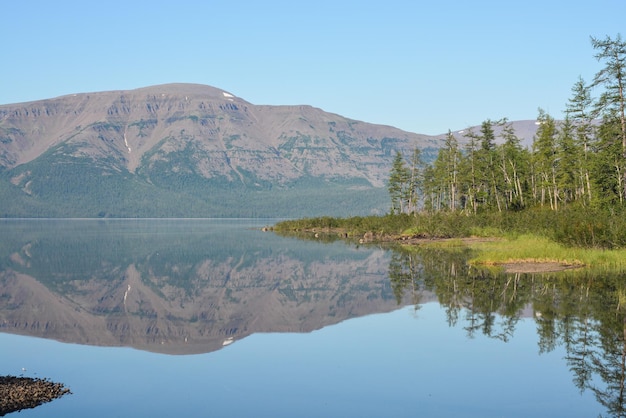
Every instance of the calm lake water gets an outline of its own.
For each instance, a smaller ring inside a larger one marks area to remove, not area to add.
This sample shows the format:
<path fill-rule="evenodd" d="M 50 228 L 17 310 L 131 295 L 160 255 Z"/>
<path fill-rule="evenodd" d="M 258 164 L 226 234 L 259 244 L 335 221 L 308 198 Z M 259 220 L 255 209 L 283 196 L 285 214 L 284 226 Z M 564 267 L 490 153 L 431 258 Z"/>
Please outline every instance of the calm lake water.
<path fill-rule="evenodd" d="M 504 275 L 468 268 L 466 251 L 447 252 L 432 250 L 406 252 L 334 241 L 304 240 L 260 231 L 274 220 L 9 220 L 0 222 L 0 374 L 40 377 L 63 383 L 74 393 L 21 413 L 19 417 L 152 417 L 156 416 L 219 417 L 574 417 L 623 416 L 626 369 L 625 329 L 622 303 L 626 303 L 625 279 L 615 275 Z"/>

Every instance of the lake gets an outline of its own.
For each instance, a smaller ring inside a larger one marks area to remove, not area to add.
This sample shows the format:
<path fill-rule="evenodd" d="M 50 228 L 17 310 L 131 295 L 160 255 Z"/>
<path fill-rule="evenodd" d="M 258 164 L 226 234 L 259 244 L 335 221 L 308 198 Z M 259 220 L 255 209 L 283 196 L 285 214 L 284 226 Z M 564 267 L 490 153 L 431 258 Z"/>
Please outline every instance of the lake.
<path fill-rule="evenodd" d="M 468 267 L 469 251 L 418 250 L 404 251 L 327 239 L 298 239 L 261 231 L 276 220 L 225 219 L 215 220 L 125 220 L 0 220 L 0 375 L 25 375 L 64 383 L 73 393 L 33 409 L 20 411 L 20 417 L 151 417 L 155 416 L 220 417 L 270 416 L 275 417 L 576 417 L 623 416 L 626 369 L 625 325 L 626 279 L 614 274 L 511 275 Z"/>

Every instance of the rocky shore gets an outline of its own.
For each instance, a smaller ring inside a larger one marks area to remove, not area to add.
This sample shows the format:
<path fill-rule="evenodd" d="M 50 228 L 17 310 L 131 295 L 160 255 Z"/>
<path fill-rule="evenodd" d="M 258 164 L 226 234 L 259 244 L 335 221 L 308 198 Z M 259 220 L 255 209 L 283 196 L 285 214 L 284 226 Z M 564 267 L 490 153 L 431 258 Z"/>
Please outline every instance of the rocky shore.
<path fill-rule="evenodd" d="M 26 409 L 33 408 L 61 397 L 67 394 L 71 394 L 70 390 L 60 383 L 55 383 L 45 379 L 25 377 L 5 376 L 0 376 L 0 416 Z"/>

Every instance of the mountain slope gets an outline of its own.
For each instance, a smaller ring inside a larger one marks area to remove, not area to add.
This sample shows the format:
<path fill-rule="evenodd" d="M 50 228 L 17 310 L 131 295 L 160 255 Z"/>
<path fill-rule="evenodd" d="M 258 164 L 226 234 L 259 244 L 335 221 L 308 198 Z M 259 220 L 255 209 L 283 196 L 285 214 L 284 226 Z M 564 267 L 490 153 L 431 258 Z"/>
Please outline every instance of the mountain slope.
<path fill-rule="evenodd" d="M 427 158 L 432 157 L 441 142 L 439 138 L 405 132 L 395 128 L 352 120 L 308 106 L 270 106 L 254 105 L 229 93 L 209 86 L 190 84 L 169 84 L 133 90 L 78 94 L 34 102 L 0 106 L 0 169 L 2 173 L 0 216 L 291 216 L 360 214 L 384 211 L 387 205 L 385 187 L 391 160 L 397 150 L 409 154 L 416 147 L 421 148 Z"/>
<path fill-rule="evenodd" d="M 0 106 L 0 217 L 294 217 L 327 215 L 338 216 L 361 215 L 386 212 L 389 205 L 385 185 L 396 150 L 409 156 L 417 146 L 426 161 L 433 160 L 446 135 L 428 136 L 406 132 L 392 127 L 353 120 L 309 106 L 277 106 L 255 105 L 218 88 L 194 84 L 168 84 L 133 90 L 75 94 L 47 100 Z M 512 122 L 516 132 L 528 145 L 537 128 L 534 121 Z M 463 131 L 454 132 L 460 142 L 464 142 Z"/>

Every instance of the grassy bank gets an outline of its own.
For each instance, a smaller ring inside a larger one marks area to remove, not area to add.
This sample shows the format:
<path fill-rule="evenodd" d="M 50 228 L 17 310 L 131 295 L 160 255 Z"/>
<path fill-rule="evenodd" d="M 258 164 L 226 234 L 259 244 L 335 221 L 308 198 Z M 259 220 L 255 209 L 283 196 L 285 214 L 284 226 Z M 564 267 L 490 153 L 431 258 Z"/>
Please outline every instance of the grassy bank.
<path fill-rule="evenodd" d="M 456 212 L 442 212 L 433 214 L 395 215 L 343 218 L 324 217 L 303 219 L 281 222 L 274 227 L 278 231 L 297 231 L 336 232 L 345 237 L 359 237 L 369 233 L 379 239 L 405 241 L 412 238 L 433 239 L 436 243 L 427 245 L 469 245 L 480 253 L 471 263 L 482 264 L 495 264 L 520 261 L 553 262 L 626 270 L 626 212 L 584 208 L 573 208 L 559 212 L 543 209 L 537 209 L 506 213 L 494 212 L 470 215 Z M 487 240 L 460 241 L 448 240 L 443 243 L 441 239 L 464 239 L 470 237 L 481 237 L 498 238 L 498 240 Z"/>
<path fill-rule="evenodd" d="M 524 262 L 546 263 L 551 262 L 583 267 L 608 269 L 622 271 L 626 270 L 626 249 L 613 249 L 609 250 L 596 248 L 586 248 L 566 246 L 546 238 L 535 235 L 527 234 L 525 235 L 503 237 L 496 240 L 486 240 L 466 241 L 458 240 L 433 242 L 425 245 L 443 248 L 468 247 L 476 251 L 476 256 L 470 260 L 470 264 L 481 265 L 491 265 Z"/>
<path fill-rule="evenodd" d="M 579 207 L 555 211 L 539 208 L 515 212 L 487 212 L 476 214 L 452 212 L 425 213 L 343 218 L 322 217 L 293 220 L 278 223 L 274 228 L 279 231 L 332 230 L 341 230 L 350 235 L 355 235 L 371 232 L 378 235 L 400 235 L 429 238 L 461 238 L 473 236 L 512 236 L 530 234 L 545 238 L 569 247 L 612 249 L 626 248 L 626 210 L 608 210 Z"/>

